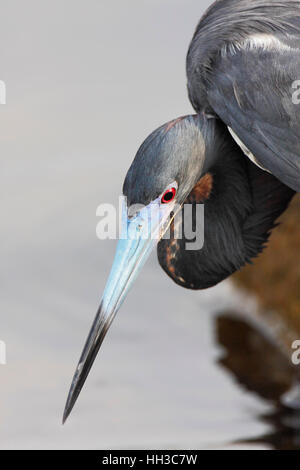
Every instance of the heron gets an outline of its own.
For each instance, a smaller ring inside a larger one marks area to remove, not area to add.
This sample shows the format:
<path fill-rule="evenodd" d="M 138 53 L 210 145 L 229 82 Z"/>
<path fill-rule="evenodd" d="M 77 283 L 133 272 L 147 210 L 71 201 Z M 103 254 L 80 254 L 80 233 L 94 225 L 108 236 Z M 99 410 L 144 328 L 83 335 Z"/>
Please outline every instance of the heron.
<path fill-rule="evenodd" d="M 293 0 L 216 0 L 201 18 L 190 44 L 186 62 L 188 95 L 196 114 L 174 119 L 155 130 L 141 145 L 127 173 L 123 186 L 123 194 L 126 198 L 122 215 L 122 230 L 134 235 L 119 238 L 114 261 L 101 302 L 74 375 L 64 413 L 63 422 L 68 417 L 78 397 L 105 336 L 128 291 L 152 250 L 156 245 L 159 263 L 168 276 L 180 286 L 194 290 L 210 288 L 227 278 L 259 255 L 265 247 L 279 216 L 288 206 L 293 196 L 300 191 L 300 108 L 297 93 L 300 77 L 300 2 Z M 187 250 L 185 237 L 163 236 L 175 223 L 175 215 L 184 210 L 186 203 L 194 207 L 205 204 L 204 245 L 198 250 Z M 140 205 L 140 210 L 129 210 Z"/>

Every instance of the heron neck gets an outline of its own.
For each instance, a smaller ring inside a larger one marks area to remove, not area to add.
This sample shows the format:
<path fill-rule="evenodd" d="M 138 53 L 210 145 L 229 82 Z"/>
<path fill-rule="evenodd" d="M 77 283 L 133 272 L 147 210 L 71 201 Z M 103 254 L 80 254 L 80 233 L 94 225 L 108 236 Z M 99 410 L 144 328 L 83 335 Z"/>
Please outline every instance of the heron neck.
<path fill-rule="evenodd" d="M 158 246 L 158 255 L 161 266 L 177 284 L 190 289 L 203 289 L 214 286 L 232 274 L 254 258 L 263 250 L 269 237 L 271 231 L 276 225 L 276 220 L 287 207 L 295 193 L 270 174 L 255 166 L 251 161 L 246 158 L 225 127 L 218 123 L 213 123 L 207 135 L 206 159 L 200 183 L 195 186 L 186 200 L 184 204 L 195 204 L 204 203 L 204 245 L 200 250 L 192 251 L 186 250 L 186 243 L 190 241 L 184 238 L 178 239 L 162 240 Z M 192 219 L 195 227 L 196 220 Z"/>

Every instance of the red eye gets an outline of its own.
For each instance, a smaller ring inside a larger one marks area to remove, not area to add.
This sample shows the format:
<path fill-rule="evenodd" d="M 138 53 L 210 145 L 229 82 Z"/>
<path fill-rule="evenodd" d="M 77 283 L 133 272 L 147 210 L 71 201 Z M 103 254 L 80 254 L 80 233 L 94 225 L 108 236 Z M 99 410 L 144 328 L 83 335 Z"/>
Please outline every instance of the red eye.
<path fill-rule="evenodd" d="M 164 193 L 161 199 L 161 203 L 166 204 L 166 203 L 170 203 L 175 197 L 176 193 L 176 189 L 174 188 L 170 188 Z"/>

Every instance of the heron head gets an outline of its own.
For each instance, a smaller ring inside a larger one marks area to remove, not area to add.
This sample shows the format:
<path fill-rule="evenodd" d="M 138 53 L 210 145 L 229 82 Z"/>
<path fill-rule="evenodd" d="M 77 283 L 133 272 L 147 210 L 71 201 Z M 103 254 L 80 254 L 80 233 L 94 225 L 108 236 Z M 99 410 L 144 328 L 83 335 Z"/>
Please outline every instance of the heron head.
<path fill-rule="evenodd" d="M 178 118 L 160 127 L 149 136 L 140 147 L 124 181 L 123 190 L 125 201 L 123 207 L 121 236 L 117 246 L 115 259 L 103 295 L 101 303 L 78 364 L 69 393 L 64 415 L 64 421 L 69 414 L 78 396 L 104 338 L 131 285 L 148 257 L 152 249 L 165 233 L 172 219 L 180 209 L 186 198 L 200 178 L 205 162 L 205 128 L 202 116 L 196 115 Z"/>
<path fill-rule="evenodd" d="M 142 204 L 146 206 L 161 196 L 169 187 L 172 183 L 176 182 L 177 187 L 175 199 L 178 204 L 182 204 L 193 187 L 198 180 L 201 173 L 204 161 L 205 145 L 203 131 L 203 118 L 199 115 L 192 115 L 178 118 L 163 125 L 150 134 L 140 147 L 127 173 L 123 187 L 123 193 L 127 198 L 128 207 L 134 204 Z"/>

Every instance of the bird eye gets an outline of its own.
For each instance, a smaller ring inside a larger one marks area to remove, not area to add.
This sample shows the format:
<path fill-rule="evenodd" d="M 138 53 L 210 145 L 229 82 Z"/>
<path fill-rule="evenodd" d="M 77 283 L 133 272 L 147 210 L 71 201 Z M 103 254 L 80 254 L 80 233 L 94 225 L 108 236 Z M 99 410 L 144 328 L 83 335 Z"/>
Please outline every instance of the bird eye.
<path fill-rule="evenodd" d="M 161 199 L 161 203 L 166 204 L 166 203 L 170 203 L 175 197 L 176 193 L 176 189 L 174 188 L 170 188 L 164 193 Z"/>

